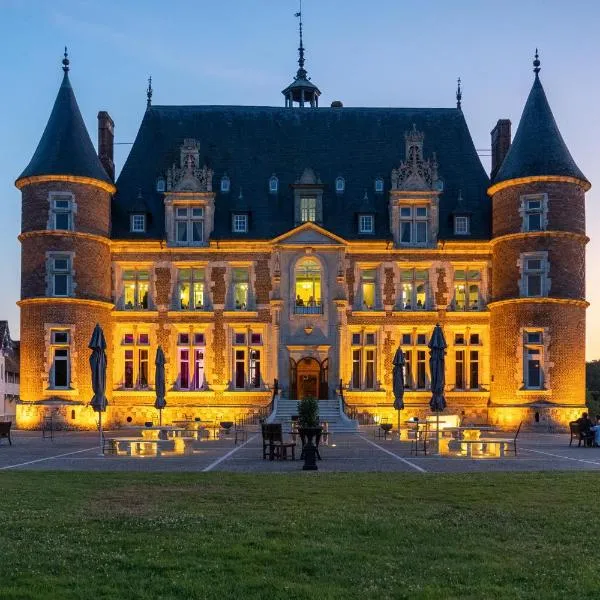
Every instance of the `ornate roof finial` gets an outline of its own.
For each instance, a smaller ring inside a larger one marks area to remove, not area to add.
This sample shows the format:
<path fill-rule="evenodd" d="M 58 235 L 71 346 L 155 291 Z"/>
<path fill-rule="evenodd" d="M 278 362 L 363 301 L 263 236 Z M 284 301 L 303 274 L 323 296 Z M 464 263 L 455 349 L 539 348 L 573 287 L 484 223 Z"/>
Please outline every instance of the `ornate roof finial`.
<path fill-rule="evenodd" d="M 68 74 L 70 62 L 68 58 L 68 55 L 67 46 L 65 46 L 64 51 L 64 57 L 62 61 L 63 66 L 62 69 L 66 75 L 67 72 Z"/>
<path fill-rule="evenodd" d="M 462 93 L 461 86 L 461 80 L 460 76 L 457 80 L 457 88 L 456 95 L 457 105 L 457 109 L 461 110 Z"/>
<path fill-rule="evenodd" d="M 300 1 L 300 8 L 299 12 L 295 13 L 295 17 L 299 18 L 299 36 L 300 42 L 298 50 L 299 52 L 299 56 L 298 63 L 300 68 L 303 72 L 305 62 L 304 53 L 303 38 L 303 34 L 302 27 L 303 29 L 302 16 L 302 0 L 298 0 Z"/>
<path fill-rule="evenodd" d="M 150 75 L 148 79 L 147 96 L 147 109 L 151 108 L 153 90 L 152 89 L 152 78 Z"/>
<path fill-rule="evenodd" d="M 540 65 L 541 65 L 539 58 L 538 48 L 536 48 L 535 55 L 533 63 L 533 70 L 537 79 L 539 72 L 541 69 Z"/>

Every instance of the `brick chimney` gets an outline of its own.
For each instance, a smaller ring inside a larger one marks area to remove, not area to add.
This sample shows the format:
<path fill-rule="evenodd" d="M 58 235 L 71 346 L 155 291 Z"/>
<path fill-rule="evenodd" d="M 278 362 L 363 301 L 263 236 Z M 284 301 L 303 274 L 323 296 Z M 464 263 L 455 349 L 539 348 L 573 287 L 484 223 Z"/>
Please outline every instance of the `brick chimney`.
<path fill-rule="evenodd" d="M 491 132 L 491 159 L 492 157 L 490 179 L 493 180 L 509 150 L 511 143 L 511 121 L 508 119 L 500 119 L 494 128 Z"/>
<path fill-rule="evenodd" d="M 98 114 L 98 154 L 101 162 L 110 178 L 114 181 L 115 174 L 114 159 L 114 123 L 107 111 L 100 111 Z"/>

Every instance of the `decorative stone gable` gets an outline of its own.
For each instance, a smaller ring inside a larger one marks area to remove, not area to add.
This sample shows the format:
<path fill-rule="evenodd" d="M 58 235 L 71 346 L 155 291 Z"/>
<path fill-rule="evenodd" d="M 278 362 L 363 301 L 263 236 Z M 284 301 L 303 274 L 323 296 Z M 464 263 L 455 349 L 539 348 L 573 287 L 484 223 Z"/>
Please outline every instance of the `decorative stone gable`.
<path fill-rule="evenodd" d="M 186 138 L 180 148 L 180 166 L 178 167 L 174 164 L 167 172 L 167 180 L 166 185 L 167 191 L 212 192 L 212 183 L 213 171 L 204 164 L 201 168 L 199 164 L 200 159 L 199 154 L 200 144 L 197 140 L 190 138 Z"/>
<path fill-rule="evenodd" d="M 440 189 L 440 183 L 437 170 L 438 166 L 435 153 L 433 153 L 432 159 L 425 160 L 423 156 L 423 146 L 424 134 L 416 129 L 416 125 L 413 124 L 413 128 L 410 132 L 405 132 L 405 161 L 401 162 L 399 167 L 392 170 L 391 176 L 392 190 L 407 191 L 428 191 Z"/>

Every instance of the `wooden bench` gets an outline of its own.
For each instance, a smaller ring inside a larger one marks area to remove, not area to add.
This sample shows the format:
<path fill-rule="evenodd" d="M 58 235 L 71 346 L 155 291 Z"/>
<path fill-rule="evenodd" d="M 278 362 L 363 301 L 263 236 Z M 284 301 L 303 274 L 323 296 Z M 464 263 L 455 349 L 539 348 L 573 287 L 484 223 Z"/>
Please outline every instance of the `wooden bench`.
<path fill-rule="evenodd" d="M 193 454 L 193 446 L 194 438 L 190 437 L 178 437 L 166 440 L 158 439 L 146 439 L 138 437 L 119 437 L 115 438 L 105 438 L 104 443 L 105 451 L 109 454 L 113 454 L 119 456 L 172 456 L 189 455 Z"/>

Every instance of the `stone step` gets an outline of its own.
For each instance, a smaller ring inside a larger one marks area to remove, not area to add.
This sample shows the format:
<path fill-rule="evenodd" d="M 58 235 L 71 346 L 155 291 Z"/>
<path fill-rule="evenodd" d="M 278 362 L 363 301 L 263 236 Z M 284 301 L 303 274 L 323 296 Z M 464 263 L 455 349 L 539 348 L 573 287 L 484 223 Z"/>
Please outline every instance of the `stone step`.
<path fill-rule="evenodd" d="M 319 417 L 320 421 L 328 423 L 329 432 L 354 432 L 358 430 L 358 423 L 349 419 L 341 412 L 339 400 L 319 400 Z M 298 400 L 278 399 L 277 404 L 277 408 L 269 418 L 269 422 L 287 422 L 291 421 L 291 417 L 298 414 Z"/>

